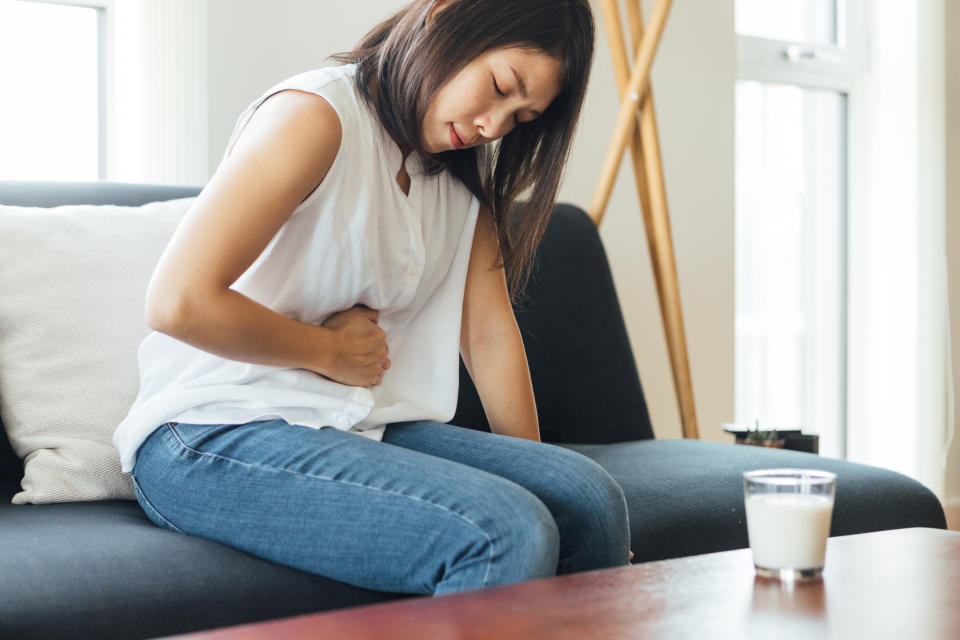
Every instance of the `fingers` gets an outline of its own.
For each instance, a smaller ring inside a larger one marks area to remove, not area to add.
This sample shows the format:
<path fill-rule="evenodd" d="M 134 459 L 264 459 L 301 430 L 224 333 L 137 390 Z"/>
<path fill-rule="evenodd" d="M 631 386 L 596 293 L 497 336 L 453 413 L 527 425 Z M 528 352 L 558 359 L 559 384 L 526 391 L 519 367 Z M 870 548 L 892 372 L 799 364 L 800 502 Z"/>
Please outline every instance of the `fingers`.
<path fill-rule="evenodd" d="M 384 359 L 380 364 L 380 369 L 375 375 L 373 385 L 374 386 L 381 384 L 384 377 L 387 369 L 390 367 L 390 363 L 389 359 Z"/>
<path fill-rule="evenodd" d="M 376 323 L 379 319 L 380 311 L 378 310 L 372 309 L 362 304 L 356 304 L 353 308 L 362 313 L 365 317 L 367 317 Z"/>
<path fill-rule="evenodd" d="M 391 368 L 391 360 L 384 354 L 368 366 L 372 369 L 372 378 L 368 381 L 369 386 L 376 386 L 382 383 L 384 377 L 387 369 Z"/>

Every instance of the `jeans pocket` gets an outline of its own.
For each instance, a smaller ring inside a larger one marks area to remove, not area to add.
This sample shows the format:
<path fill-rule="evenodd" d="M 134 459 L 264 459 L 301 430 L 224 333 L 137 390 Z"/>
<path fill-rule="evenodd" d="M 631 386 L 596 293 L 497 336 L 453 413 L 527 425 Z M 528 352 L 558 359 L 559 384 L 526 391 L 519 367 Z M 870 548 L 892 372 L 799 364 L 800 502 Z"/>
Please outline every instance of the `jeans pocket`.
<path fill-rule="evenodd" d="M 134 490 L 137 501 L 150 521 L 158 527 L 168 529 L 180 533 L 184 533 L 183 531 L 163 516 L 150 502 L 143 493 L 135 477 L 131 475 L 133 482 Z"/>

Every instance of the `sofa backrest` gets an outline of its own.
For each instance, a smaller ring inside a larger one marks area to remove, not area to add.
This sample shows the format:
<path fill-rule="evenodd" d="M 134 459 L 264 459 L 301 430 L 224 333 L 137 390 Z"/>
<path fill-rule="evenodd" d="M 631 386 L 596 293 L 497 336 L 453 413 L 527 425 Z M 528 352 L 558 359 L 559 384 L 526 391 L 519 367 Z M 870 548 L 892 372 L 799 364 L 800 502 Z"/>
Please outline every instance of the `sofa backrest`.
<path fill-rule="evenodd" d="M 596 228 L 585 212 L 571 205 L 557 205 L 536 259 L 532 276 L 516 315 L 525 343 L 537 401 L 543 439 L 550 442 L 603 443 L 653 438 L 653 432 L 605 253 Z M 0 181 L 0 205 L 48 207 L 72 204 L 108 204 L 136 206 L 150 202 L 197 195 L 201 188 L 94 182 L 83 183 Z M 461 362 L 459 407 L 452 423 L 471 428 L 489 429 L 475 389 Z M 18 483 L 23 473 L 22 463 L 13 452 L 0 422 L 0 484 Z"/>

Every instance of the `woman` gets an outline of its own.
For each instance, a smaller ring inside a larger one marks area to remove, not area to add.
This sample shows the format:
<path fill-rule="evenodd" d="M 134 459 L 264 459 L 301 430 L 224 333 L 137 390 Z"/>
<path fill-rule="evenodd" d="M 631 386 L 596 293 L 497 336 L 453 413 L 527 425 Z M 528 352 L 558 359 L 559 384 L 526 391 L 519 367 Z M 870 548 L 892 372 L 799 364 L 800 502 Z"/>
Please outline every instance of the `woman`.
<path fill-rule="evenodd" d="M 240 116 L 221 165 L 182 221 L 157 267 L 146 294 L 150 334 L 139 350 L 141 392 L 114 438 L 125 472 L 132 472 L 138 502 L 156 525 L 228 544 L 267 559 L 363 587 L 387 591 L 440 594 L 628 563 L 629 536 L 624 495 L 606 471 L 579 454 L 541 442 L 527 362 L 509 300 L 520 291 L 547 221 L 582 103 L 593 50 L 593 23 L 587 0 L 418 0 L 370 31 L 354 51 L 336 57 L 342 64 L 301 74 L 272 87 Z M 494 433 L 490 434 L 446 425 L 457 407 L 458 350 L 474 381 Z M 531 190 L 510 235 L 506 218 L 518 193 Z"/>

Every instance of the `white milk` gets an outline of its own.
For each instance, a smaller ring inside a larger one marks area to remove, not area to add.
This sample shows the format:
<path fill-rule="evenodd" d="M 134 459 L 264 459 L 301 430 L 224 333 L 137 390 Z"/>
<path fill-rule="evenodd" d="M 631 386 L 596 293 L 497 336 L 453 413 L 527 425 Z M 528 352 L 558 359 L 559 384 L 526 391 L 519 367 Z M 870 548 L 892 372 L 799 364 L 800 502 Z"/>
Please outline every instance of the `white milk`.
<path fill-rule="evenodd" d="M 757 566 L 772 569 L 806 569 L 824 566 L 826 542 L 830 530 L 833 502 L 832 498 L 819 495 L 783 493 L 751 494 L 745 502 L 749 542 Z"/>

